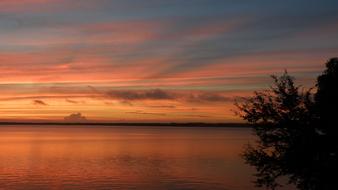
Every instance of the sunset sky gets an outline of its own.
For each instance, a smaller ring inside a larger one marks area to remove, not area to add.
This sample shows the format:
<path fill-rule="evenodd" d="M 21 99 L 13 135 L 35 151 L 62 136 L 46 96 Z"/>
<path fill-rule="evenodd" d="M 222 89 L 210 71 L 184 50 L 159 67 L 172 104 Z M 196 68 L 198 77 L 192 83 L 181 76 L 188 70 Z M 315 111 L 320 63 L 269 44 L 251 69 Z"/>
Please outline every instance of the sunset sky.
<path fill-rule="evenodd" d="M 253 91 L 268 87 L 271 83 L 270 74 L 281 74 L 285 68 L 296 78 L 297 83 L 309 87 L 314 84 L 315 78 L 324 68 L 324 63 L 331 57 L 338 56 L 338 0 L 285 0 L 281 1 L 263 0 L 0 0 L 0 121 L 34 121 L 38 120 L 59 121 L 85 118 L 90 121 L 121 122 L 237 122 L 241 121 L 233 113 L 233 97 L 250 95 Z"/>

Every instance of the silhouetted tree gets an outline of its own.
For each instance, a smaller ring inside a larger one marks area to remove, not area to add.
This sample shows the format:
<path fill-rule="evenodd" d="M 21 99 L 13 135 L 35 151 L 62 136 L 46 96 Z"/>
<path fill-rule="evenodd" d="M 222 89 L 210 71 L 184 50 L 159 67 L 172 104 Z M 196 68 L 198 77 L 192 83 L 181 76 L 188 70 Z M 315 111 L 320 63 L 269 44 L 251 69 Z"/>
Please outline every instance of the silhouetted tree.
<path fill-rule="evenodd" d="M 315 96 L 315 107 L 314 111 L 317 115 L 318 120 L 316 125 L 317 129 L 322 133 L 321 137 L 318 143 L 320 146 L 320 154 L 318 158 L 321 166 L 320 170 L 321 176 L 321 182 L 326 184 L 327 189 L 338 189 L 337 173 L 338 171 L 338 58 L 331 58 L 326 64 L 326 69 L 323 74 L 318 77 L 316 86 L 317 88 L 317 92 Z"/>
<path fill-rule="evenodd" d="M 270 89 L 264 91 L 256 92 L 253 97 L 241 98 L 235 103 L 239 110 L 237 114 L 247 121 L 253 124 L 255 133 L 259 138 L 256 145 L 248 145 L 243 155 L 247 163 L 256 167 L 257 173 L 256 185 L 261 187 L 264 186 L 271 189 L 275 189 L 281 185 L 280 180 L 286 177 L 289 183 L 294 184 L 300 189 L 308 190 L 337 189 L 337 182 L 332 172 L 337 172 L 337 123 L 336 119 L 338 116 L 337 108 L 338 88 L 337 83 L 338 63 L 337 59 L 332 59 L 328 62 L 326 71 L 318 78 L 317 93 L 313 95 L 310 90 L 303 92 L 300 87 L 295 85 L 292 77 L 286 72 L 281 77 L 273 76 L 274 84 Z"/>
<path fill-rule="evenodd" d="M 328 61 L 326 65 L 326 69 L 323 74 L 318 77 L 317 82 L 317 92 L 315 96 L 316 103 L 319 119 L 320 117 L 320 122 L 323 132 L 329 135 L 337 135 L 338 127 L 338 121 L 337 123 L 338 115 L 338 58 L 333 58 Z"/>

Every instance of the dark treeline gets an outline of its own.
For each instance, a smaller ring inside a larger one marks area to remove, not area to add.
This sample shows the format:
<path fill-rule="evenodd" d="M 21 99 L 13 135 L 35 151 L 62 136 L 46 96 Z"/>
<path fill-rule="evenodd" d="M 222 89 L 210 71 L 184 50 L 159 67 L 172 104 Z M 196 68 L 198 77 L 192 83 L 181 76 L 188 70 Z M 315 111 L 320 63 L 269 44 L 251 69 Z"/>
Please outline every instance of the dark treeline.
<path fill-rule="evenodd" d="M 338 145 L 338 58 L 332 58 L 327 62 L 325 71 L 317 78 L 317 82 L 312 89 L 305 90 L 299 86 L 295 85 L 293 77 L 289 76 L 287 72 L 280 76 L 272 76 L 274 83 L 271 88 L 263 91 L 255 92 L 253 97 L 239 98 L 235 103 L 238 108 L 237 114 L 249 123 L 253 124 L 255 134 L 259 137 L 257 143 L 248 145 L 243 154 L 245 161 L 257 169 L 255 184 L 260 187 L 266 187 L 270 189 L 276 189 L 284 184 L 281 182 L 288 178 L 288 183 L 296 185 L 297 188 L 304 190 L 329 190 L 338 189 L 337 167 L 338 161 L 337 153 Z"/>

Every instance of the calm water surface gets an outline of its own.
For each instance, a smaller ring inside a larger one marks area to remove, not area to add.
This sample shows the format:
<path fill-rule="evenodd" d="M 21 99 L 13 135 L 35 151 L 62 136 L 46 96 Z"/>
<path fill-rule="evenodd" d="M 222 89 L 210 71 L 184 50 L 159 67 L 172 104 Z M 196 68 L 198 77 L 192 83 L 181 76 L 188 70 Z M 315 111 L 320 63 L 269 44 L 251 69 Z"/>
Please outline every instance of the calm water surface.
<path fill-rule="evenodd" d="M 209 190 L 213 189 L 246 190 L 254 189 L 252 184 L 254 169 L 244 163 L 240 156 L 243 146 L 254 139 L 250 129 L 228 128 L 199 128 L 155 127 L 109 127 L 87 126 L 1 126 L 0 131 L 0 188 L 9 189 L 145 189 L 149 190 L 162 189 L 204 189 Z"/>

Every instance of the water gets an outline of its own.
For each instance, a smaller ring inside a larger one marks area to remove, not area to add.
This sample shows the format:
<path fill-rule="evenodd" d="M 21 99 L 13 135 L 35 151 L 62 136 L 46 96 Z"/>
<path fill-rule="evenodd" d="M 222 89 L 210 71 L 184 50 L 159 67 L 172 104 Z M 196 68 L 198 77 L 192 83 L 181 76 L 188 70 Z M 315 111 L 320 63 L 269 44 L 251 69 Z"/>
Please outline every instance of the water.
<path fill-rule="evenodd" d="M 244 163 L 240 156 L 244 145 L 253 139 L 250 129 L 228 128 L 199 128 L 155 127 L 115 127 L 81 126 L 1 126 L 0 131 L 0 188 L 9 189 L 143 189 L 151 190 L 164 189 L 180 190 L 189 189 L 212 189 L 247 190 L 254 189 L 252 184 L 254 169 Z"/>

